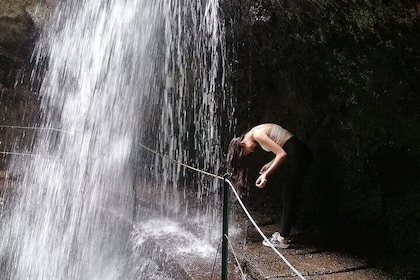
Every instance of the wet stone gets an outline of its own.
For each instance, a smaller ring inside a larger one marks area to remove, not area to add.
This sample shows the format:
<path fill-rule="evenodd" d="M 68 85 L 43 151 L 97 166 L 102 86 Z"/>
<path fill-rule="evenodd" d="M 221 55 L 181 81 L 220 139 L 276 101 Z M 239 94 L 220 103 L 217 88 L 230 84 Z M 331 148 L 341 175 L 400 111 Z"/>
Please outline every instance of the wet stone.
<path fill-rule="evenodd" d="M 280 249 L 279 251 L 291 264 L 294 268 L 298 271 L 307 279 L 369 279 L 387 280 L 391 278 L 386 274 L 369 267 L 365 261 L 340 252 L 324 251 L 317 250 L 316 248 L 305 248 L 302 247 L 298 248 Z M 259 242 L 247 243 L 243 246 L 243 250 L 236 252 L 242 262 L 249 279 L 298 279 L 289 266 L 270 248 L 264 246 Z"/>

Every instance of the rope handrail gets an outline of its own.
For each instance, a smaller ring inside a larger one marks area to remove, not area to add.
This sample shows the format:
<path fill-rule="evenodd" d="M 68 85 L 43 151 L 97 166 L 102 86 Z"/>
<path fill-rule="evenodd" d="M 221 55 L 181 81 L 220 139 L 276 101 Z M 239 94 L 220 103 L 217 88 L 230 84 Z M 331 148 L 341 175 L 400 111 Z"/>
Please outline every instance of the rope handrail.
<path fill-rule="evenodd" d="M 282 259 L 285 263 L 301 280 L 305 280 L 305 279 L 297 269 L 278 251 L 268 239 L 262 231 L 258 226 L 246 208 L 239 196 L 239 195 L 233 186 L 231 182 L 227 179 L 225 181 L 229 184 L 238 201 L 243 209 L 248 218 L 257 230 L 258 232 L 265 241 L 269 244 L 271 249 Z"/>
<path fill-rule="evenodd" d="M 187 168 L 213 177 L 220 179 L 228 183 L 233 192 L 248 218 L 257 230 L 263 239 L 270 244 L 270 247 L 297 276 L 302 280 L 306 280 L 298 270 L 279 252 L 271 243 L 265 235 L 258 226 L 255 221 L 250 214 L 243 203 L 233 185 L 229 180 L 224 178 L 221 176 L 210 173 L 191 166 L 180 162 L 170 158 L 141 144 L 140 146 L 153 153 L 160 156 L 165 158 L 171 161 Z"/>
<path fill-rule="evenodd" d="M 8 125 L 0 124 L 0 128 L 22 129 L 41 130 L 50 130 L 60 132 L 68 133 L 72 133 L 72 132 L 55 128 L 47 127 L 42 127 L 28 126 Z M 0 154 L 4 156 L 7 155 L 27 156 L 35 156 L 38 154 L 30 153 L 13 152 L 9 151 L 0 151 Z"/>
<path fill-rule="evenodd" d="M 7 125 L 0 125 L 0 128 L 6 128 L 19 129 L 23 129 L 40 130 L 50 130 L 59 132 L 72 133 L 74 133 L 73 132 L 60 129 L 48 127 L 41 127 L 29 126 L 25 126 Z"/>
<path fill-rule="evenodd" d="M 38 154 L 30 153 L 26 153 L 12 152 L 4 151 L 0 151 L 0 154 L 7 155 L 11 155 L 26 156 L 35 156 Z"/>
<path fill-rule="evenodd" d="M 246 280 L 246 278 L 245 274 L 242 269 L 241 266 L 241 265 L 238 258 L 233 246 L 228 236 L 225 233 L 224 237 L 225 236 L 227 240 L 232 252 L 238 267 L 240 271 L 242 280 Z"/>
<path fill-rule="evenodd" d="M 182 166 L 192 170 L 209 176 L 214 177 L 221 180 L 223 180 L 225 179 L 221 176 L 204 171 L 189 165 L 183 163 L 175 160 L 158 152 L 147 147 L 141 144 L 138 144 L 145 149 L 162 157 Z"/>
<path fill-rule="evenodd" d="M 302 280 L 306 280 L 298 270 L 274 247 L 265 235 L 258 226 L 255 221 L 250 214 L 243 203 L 233 185 L 228 179 L 218 175 L 205 171 L 199 169 L 181 162 L 173 159 L 163 154 L 151 149 L 144 145 L 138 144 L 143 148 L 172 162 L 189 169 L 212 177 L 222 180 L 229 184 L 230 187 L 244 211 L 248 218 L 261 236 L 270 246 L 271 248 L 298 277 Z M 48 130 L 52 130 L 60 132 L 73 133 L 71 132 L 54 128 L 30 127 L 16 126 L 0 125 L 0 128 L 12 128 Z M 16 153 L 10 152 L 0 151 L 0 154 L 21 155 L 33 155 L 35 154 Z"/>

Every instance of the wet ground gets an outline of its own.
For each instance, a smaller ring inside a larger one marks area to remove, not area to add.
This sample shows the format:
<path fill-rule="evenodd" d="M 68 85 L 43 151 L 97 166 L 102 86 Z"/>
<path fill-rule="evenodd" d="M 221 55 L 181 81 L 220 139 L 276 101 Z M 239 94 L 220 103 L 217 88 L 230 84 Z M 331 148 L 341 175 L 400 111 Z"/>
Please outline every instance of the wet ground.
<path fill-rule="evenodd" d="M 325 250 L 321 248 L 306 246 L 302 244 L 297 240 L 295 245 L 291 248 L 279 250 L 282 255 L 300 272 L 305 279 L 340 280 L 360 279 L 363 280 L 386 280 L 391 279 L 388 275 L 376 269 L 369 266 L 365 261 L 342 252 Z M 269 279 L 282 279 L 286 280 L 299 279 L 278 255 L 270 248 L 263 246 L 260 241 L 245 240 L 242 242 L 233 242 L 229 258 L 229 272 L 228 279 L 256 280 Z M 221 279 L 221 274 L 220 253 L 215 258 L 201 257 L 194 254 L 172 254 L 170 249 L 177 241 L 167 237 L 162 237 L 149 240 L 147 246 L 153 247 L 164 255 L 158 256 L 162 263 L 163 269 L 168 272 L 176 279 L 193 280 L 191 279 L 204 280 Z M 272 232 L 272 225 L 262 228 L 263 232 Z M 237 265 L 236 258 L 241 265 L 242 273 Z"/>
<path fill-rule="evenodd" d="M 340 250 L 317 240 L 316 236 L 294 231 L 293 236 L 293 244 L 291 248 L 278 250 L 305 279 L 340 280 L 350 279 L 373 280 L 389 280 L 391 277 L 369 265 L 366 261 L 350 254 L 344 250 Z M 241 208 L 232 206 L 230 220 L 230 237 L 229 272 L 228 279 L 254 280 L 271 279 L 299 279 L 278 255 L 272 249 L 261 245 L 262 238 L 245 216 Z M 173 254 L 170 249 L 177 241 L 175 237 L 168 235 L 150 239 L 149 246 L 156 246 L 157 250 L 165 253 L 164 262 L 162 265 L 164 270 L 170 269 L 171 273 L 175 279 L 189 279 L 206 280 L 221 279 L 221 247 L 210 257 L 200 257 L 195 254 Z M 265 224 L 260 228 L 268 238 L 280 225 L 268 222 L 266 217 L 260 217 L 256 216 L 257 224 Z M 157 195 L 151 193 L 147 195 L 143 193 L 139 198 L 140 201 L 144 200 L 148 195 L 153 196 Z M 148 201 L 154 201 L 149 196 Z M 194 208 L 191 203 L 190 207 Z"/>
<path fill-rule="evenodd" d="M 293 247 L 286 249 L 279 249 L 280 253 L 289 261 L 294 268 L 302 274 L 305 279 L 340 280 L 360 279 L 373 280 L 390 280 L 390 276 L 372 267 L 362 259 L 351 255 L 342 250 L 332 249 L 327 246 L 318 243 L 310 237 L 302 233 L 296 233 L 293 237 Z M 240 212 L 232 215 L 231 222 L 235 228 L 238 224 L 242 230 L 231 235 L 230 240 L 231 244 L 229 258 L 229 280 L 239 279 L 243 280 L 282 279 L 286 280 L 299 279 L 278 255 L 270 248 L 262 245 L 260 235 Z M 151 255 L 165 273 L 169 273 L 174 279 L 187 280 L 204 280 L 221 279 L 221 258 L 220 249 L 207 256 L 192 252 L 180 253 L 173 250 L 180 241 L 179 236 L 168 234 L 170 235 L 161 235 L 151 236 L 144 241 L 142 246 L 147 247 L 149 252 L 154 251 Z M 279 225 L 266 223 L 261 229 L 269 237 Z M 0 188 L 3 184 L 5 173 L 0 171 Z M 201 250 L 197 245 L 197 251 Z"/>
<path fill-rule="evenodd" d="M 363 260 L 346 253 L 342 251 L 323 248 L 321 245 L 310 245 L 315 243 L 303 235 L 295 235 L 293 243 L 291 247 L 287 249 L 279 249 L 279 251 L 292 266 L 306 279 L 335 279 L 340 280 L 349 279 L 364 279 L 368 280 L 375 279 L 380 280 L 391 279 L 388 275 L 376 269 L 371 267 Z M 272 249 L 261 244 L 261 238 L 257 237 L 257 231 L 249 230 L 245 241 L 236 243 L 240 249 L 236 253 L 240 260 L 249 278 L 246 279 L 299 279 L 285 263 Z M 260 227 L 266 236 L 270 236 L 278 225 Z"/>

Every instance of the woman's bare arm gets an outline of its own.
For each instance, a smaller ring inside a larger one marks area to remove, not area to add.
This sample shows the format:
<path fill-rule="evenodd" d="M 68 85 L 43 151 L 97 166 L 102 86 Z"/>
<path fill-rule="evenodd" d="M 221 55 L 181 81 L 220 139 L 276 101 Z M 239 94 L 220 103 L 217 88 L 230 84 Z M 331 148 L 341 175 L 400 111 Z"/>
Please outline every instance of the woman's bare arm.
<path fill-rule="evenodd" d="M 256 130 L 253 134 L 254 139 L 261 145 L 263 145 L 271 150 L 275 155 L 275 157 L 271 162 L 270 166 L 264 171 L 262 170 L 263 172 L 256 182 L 260 184 L 256 185 L 261 185 L 261 181 L 266 181 L 268 176 L 283 162 L 287 155 L 287 153 L 276 143 L 262 130 Z"/>

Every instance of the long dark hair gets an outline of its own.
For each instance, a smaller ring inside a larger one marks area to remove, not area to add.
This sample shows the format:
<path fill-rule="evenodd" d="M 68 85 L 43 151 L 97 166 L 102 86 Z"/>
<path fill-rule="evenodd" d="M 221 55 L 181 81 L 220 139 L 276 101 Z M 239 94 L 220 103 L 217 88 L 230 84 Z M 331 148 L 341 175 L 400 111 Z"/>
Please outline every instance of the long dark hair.
<path fill-rule="evenodd" d="M 227 166 L 228 172 L 232 174 L 233 184 L 237 192 L 241 195 L 245 194 L 246 187 L 246 183 L 247 171 L 244 165 L 244 157 L 243 148 L 240 144 L 244 137 L 244 133 L 242 136 L 236 137 L 232 139 L 229 145 L 227 159 Z"/>

